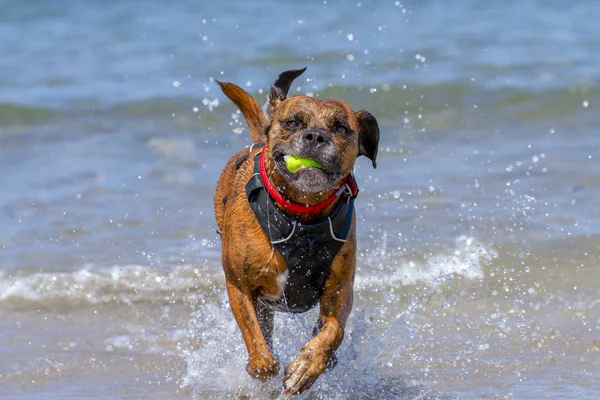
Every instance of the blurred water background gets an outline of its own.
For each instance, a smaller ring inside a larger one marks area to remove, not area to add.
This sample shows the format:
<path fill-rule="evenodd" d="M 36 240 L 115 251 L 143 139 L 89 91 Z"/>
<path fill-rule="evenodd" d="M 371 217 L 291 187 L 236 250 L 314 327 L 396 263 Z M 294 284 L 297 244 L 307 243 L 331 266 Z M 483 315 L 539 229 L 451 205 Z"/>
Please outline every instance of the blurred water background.
<path fill-rule="evenodd" d="M 355 303 L 336 369 L 320 378 L 303 399 L 370 399 L 387 398 L 600 399 L 600 213 L 600 2 L 592 1 L 321 1 L 259 0 L 250 2 L 133 0 L 82 1 L 0 0 L 0 399 L 136 398 L 276 398 L 281 390 L 281 377 L 262 385 L 245 374 L 246 351 L 227 304 L 212 206 L 215 181 L 229 155 L 251 142 L 243 118 L 219 91 L 214 79 L 236 82 L 263 102 L 271 82 L 281 70 L 309 67 L 290 92 L 343 98 L 355 109 L 367 109 L 377 117 L 382 132 L 377 170 L 362 158 L 355 169 L 361 192 L 357 202 L 359 245 Z M 290 361 L 306 339 L 315 314 L 294 317 L 278 315 L 275 346 L 283 364 Z"/>

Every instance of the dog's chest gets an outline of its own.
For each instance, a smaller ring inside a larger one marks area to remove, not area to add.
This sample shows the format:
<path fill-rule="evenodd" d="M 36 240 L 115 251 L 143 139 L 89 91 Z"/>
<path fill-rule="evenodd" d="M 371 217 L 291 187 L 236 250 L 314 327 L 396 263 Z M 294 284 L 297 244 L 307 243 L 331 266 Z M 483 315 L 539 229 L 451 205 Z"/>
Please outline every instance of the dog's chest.
<path fill-rule="evenodd" d="M 290 240 L 274 245 L 275 248 L 286 262 L 287 270 L 276 278 L 278 291 L 276 295 L 270 294 L 265 294 L 262 299 L 264 304 L 275 310 L 298 313 L 307 311 L 317 304 L 324 290 L 326 280 L 329 274 L 333 260 L 339 249 L 339 242 L 333 242 L 323 235 L 304 234 L 299 236 L 290 238 Z"/>
<path fill-rule="evenodd" d="M 262 299 L 268 300 L 270 302 L 276 302 L 280 300 L 284 292 L 287 282 L 289 275 L 289 271 L 285 270 L 284 272 L 278 275 L 275 279 L 275 283 L 274 287 L 275 293 L 262 293 L 260 297 Z"/>

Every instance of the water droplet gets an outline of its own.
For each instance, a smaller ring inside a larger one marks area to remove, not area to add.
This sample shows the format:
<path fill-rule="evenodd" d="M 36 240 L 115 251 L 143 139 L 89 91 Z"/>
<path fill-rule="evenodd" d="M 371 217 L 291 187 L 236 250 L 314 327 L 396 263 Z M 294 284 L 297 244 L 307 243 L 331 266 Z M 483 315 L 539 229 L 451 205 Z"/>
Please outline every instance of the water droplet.
<path fill-rule="evenodd" d="M 218 98 L 216 98 L 213 100 L 207 99 L 209 98 L 205 98 L 202 100 L 202 104 L 204 105 L 211 111 L 220 104 Z"/>
<path fill-rule="evenodd" d="M 178 81 L 174 81 L 172 85 L 177 88 L 178 87 L 180 87 L 180 82 Z"/>
<path fill-rule="evenodd" d="M 354 35 L 353 33 L 349 33 L 347 34 L 347 38 L 349 41 L 353 41 L 354 39 Z"/>

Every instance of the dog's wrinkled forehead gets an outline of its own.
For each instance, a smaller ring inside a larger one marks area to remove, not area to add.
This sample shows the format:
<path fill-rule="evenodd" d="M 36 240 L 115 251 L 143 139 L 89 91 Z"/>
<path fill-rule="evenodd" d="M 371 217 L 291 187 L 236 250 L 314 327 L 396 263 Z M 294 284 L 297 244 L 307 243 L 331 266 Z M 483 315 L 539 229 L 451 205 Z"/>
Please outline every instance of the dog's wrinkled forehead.
<path fill-rule="evenodd" d="M 356 130 L 358 125 L 355 113 L 348 104 L 341 100 L 333 98 L 319 99 L 303 95 L 296 95 L 281 102 L 276 109 L 273 116 L 273 120 L 299 120 L 310 126 L 324 125 L 328 127 L 334 124 L 341 124 L 348 125 L 351 129 Z"/>

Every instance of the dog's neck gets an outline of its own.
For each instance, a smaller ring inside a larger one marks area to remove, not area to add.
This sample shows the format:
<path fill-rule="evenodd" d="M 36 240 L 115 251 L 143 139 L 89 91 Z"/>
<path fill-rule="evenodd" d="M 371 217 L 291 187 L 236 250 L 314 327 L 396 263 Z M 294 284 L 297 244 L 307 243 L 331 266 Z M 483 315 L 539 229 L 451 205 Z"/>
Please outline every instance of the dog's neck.
<path fill-rule="evenodd" d="M 270 163 L 270 158 L 265 156 L 264 149 L 260 157 L 260 165 L 259 167 L 264 186 L 268 193 L 282 211 L 291 218 L 303 223 L 309 223 L 322 220 L 332 214 L 344 192 L 351 196 L 355 196 L 357 192 L 356 184 L 351 174 L 347 175 L 339 184 L 338 186 L 328 191 L 321 193 L 312 193 L 308 195 L 294 188 L 288 186 L 283 178 L 275 170 L 275 166 Z M 284 190 L 289 198 L 283 196 L 280 190 Z"/>

